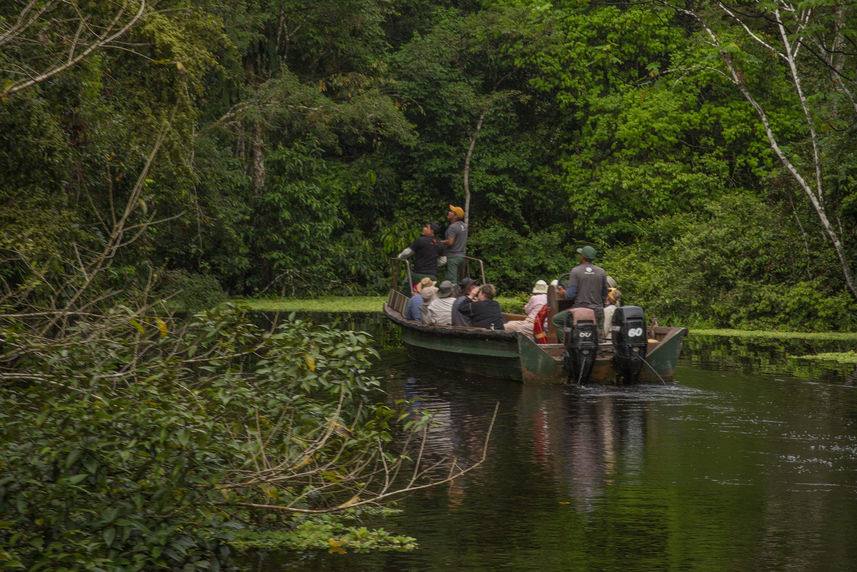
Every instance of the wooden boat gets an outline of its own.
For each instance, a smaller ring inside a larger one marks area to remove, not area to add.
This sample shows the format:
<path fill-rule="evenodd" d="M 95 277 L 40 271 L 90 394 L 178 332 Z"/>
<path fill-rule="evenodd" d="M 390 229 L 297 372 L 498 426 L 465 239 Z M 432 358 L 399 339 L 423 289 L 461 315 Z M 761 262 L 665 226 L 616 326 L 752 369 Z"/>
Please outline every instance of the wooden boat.
<path fill-rule="evenodd" d="M 402 341 L 407 347 L 412 358 L 435 366 L 470 374 L 528 382 L 575 383 L 574 374 L 569 374 L 566 345 L 558 342 L 549 317 L 562 308 L 562 301 L 558 301 L 553 287 L 549 287 L 548 344 L 539 344 L 522 333 L 460 326 L 432 325 L 405 319 L 404 314 L 409 298 L 397 289 L 394 285 L 383 308 L 385 316 L 399 327 Z M 602 341 L 597 346 L 587 382 L 610 384 L 628 382 L 664 382 L 672 380 L 687 328 L 651 326 L 646 328 L 647 340 L 637 375 L 629 376 L 617 353 L 612 340 Z M 523 315 L 503 314 L 505 319 L 524 319 Z"/>

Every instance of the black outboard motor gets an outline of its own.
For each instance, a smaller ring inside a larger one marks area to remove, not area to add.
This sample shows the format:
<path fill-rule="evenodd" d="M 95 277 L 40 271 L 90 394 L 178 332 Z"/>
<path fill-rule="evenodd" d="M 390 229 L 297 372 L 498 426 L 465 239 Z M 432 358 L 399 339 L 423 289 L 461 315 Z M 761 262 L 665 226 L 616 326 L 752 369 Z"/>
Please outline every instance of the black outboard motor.
<path fill-rule="evenodd" d="M 636 383 L 642 368 L 647 349 L 647 334 L 644 313 L 641 307 L 635 306 L 619 306 L 613 314 L 611 330 L 614 349 L 614 366 L 625 383 Z"/>
<path fill-rule="evenodd" d="M 570 310 L 566 316 L 564 327 L 565 365 L 569 381 L 582 384 L 588 382 L 597 353 L 598 347 L 598 336 L 594 311 L 587 308 L 575 308 Z"/>

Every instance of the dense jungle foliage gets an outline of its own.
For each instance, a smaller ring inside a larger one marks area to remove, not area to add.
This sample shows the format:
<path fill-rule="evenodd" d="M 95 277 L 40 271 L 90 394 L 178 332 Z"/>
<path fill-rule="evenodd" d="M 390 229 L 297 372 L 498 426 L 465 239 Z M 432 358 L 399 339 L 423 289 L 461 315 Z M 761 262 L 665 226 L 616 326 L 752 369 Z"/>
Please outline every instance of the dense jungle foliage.
<path fill-rule="evenodd" d="M 739 3 L 615 3 L 515 0 L 111 0 L 83 3 L 54 0 L 10 0 L 0 7 L 0 441 L 0 498 L 0 562 L 7 567 L 217 567 L 227 549 L 263 542 L 260 531 L 294 535 L 265 543 L 298 546 L 309 537 L 324 545 L 328 520 L 294 517 L 384 503 L 385 490 L 364 490 L 368 476 L 408 464 L 407 451 L 391 453 L 393 430 L 407 429 L 407 416 L 374 403 L 374 381 L 361 372 L 371 352 L 361 335 L 321 330 L 293 321 L 269 332 L 255 327 L 240 310 L 228 306 L 173 321 L 164 308 L 210 309 L 229 295 L 381 294 L 388 288 L 388 260 L 409 243 L 427 220 L 443 222 L 449 204 L 468 205 L 468 254 L 484 259 L 489 278 L 504 293 L 528 290 L 535 280 L 556 278 L 574 266 L 577 246 L 595 245 L 599 264 L 618 280 L 626 302 L 642 305 L 663 324 L 843 331 L 857 327 L 857 287 L 852 266 L 857 250 L 857 5 L 828 0 Z M 349 546 L 411 542 L 357 527 Z"/>
<path fill-rule="evenodd" d="M 16 0 L 0 7 L 0 246 L 4 255 L 0 275 L 6 291 L 24 286 L 31 297 L 46 297 L 38 278 L 42 271 L 71 271 L 88 252 L 101 251 L 123 213 L 138 235 L 111 258 L 104 288 L 133 289 L 154 272 L 162 294 L 182 290 L 185 302 L 203 303 L 222 290 L 233 295 L 347 293 L 382 293 L 387 286 L 387 259 L 408 244 L 426 219 L 443 223 L 448 203 L 464 205 L 464 163 L 471 140 L 469 254 L 485 259 L 491 280 L 506 292 L 526 290 L 535 279 L 556 277 L 573 266 L 576 246 L 594 244 L 602 266 L 618 279 L 628 302 L 643 304 L 664 321 L 724 327 L 853 328 L 857 188 L 855 76 L 857 69 L 857 8 L 840 2 L 678 5 L 502 0 L 439 1 L 387 0 L 240 2 L 111 0 L 74 9 L 64 1 Z"/>
<path fill-rule="evenodd" d="M 206 301 L 222 289 L 230 294 L 382 293 L 387 285 L 387 259 L 409 243 L 425 220 L 443 221 L 448 203 L 464 204 L 463 168 L 471 139 L 469 254 L 485 259 L 491 279 L 505 292 L 526 290 L 535 279 L 556 277 L 574 265 L 574 247 L 592 243 L 601 254 L 598 262 L 619 280 L 626 297 L 667 321 L 729 327 L 852 328 L 857 207 L 855 142 L 856 7 L 838 2 L 767 3 L 751 6 L 589 3 L 500 0 L 427 2 L 391 0 L 229 2 L 112 0 L 73 10 L 63 2 L 18 0 L 1 8 L 0 248 L 5 255 L 0 275 L 7 290 L 26 286 L 29 297 L 44 296 L 37 277 L 103 247 L 127 205 L 127 223 L 140 233 L 111 258 L 107 287 L 132 289 L 153 272 L 163 293 L 181 291 L 186 302 Z M 91 34 L 74 34 L 85 19 Z"/>
<path fill-rule="evenodd" d="M 464 467 L 439 477 L 414 457 L 408 435 L 416 438 L 429 419 L 414 411 L 381 404 L 379 381 L 365 372 L 375 354 L 368 335 L 289 319 L 272 329 L 261 328 L 244 312 L 227 304 L 188 319 L 170 320 L 120 308 L 96 320 L 84 318 L 63 329 L 63 338 L 35 335 L 28 323 L 3 319 L 4 357 L 15 359 L 15 371 L 4 371 L 0 404 L 0 568 L 8 569 L 123 569 L 218 569 L 247 549 L 328 549 L 333 545 L 350 550 L 412 549 L 415 540 L 364 526 L 387 496 L 407 488 L 396 476 L 414 466 L 422 473 L 418 485 L 453 476 Z"/>

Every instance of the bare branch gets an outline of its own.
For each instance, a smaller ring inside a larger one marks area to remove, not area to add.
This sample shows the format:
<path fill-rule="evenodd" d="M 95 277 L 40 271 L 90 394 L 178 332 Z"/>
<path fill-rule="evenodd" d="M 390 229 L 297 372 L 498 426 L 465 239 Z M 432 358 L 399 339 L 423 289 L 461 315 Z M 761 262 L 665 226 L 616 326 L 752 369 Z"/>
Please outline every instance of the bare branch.
<path fill-rule="evenodd" d="M 711 66 L 698 65 L 692 66 L 680 68 L 673 68 L 663 71 L 661 75 L 666 75 L 677 72 L 681 72 L 682 75 L 673 82 L 673 88 L 685 77 L 690 73 L 694 71 L 709 71 L 718 74 L 731 83 L 734 83 L 733 78 L 719 69 L 718 69 Z"/>
<path fill-rule="evenodd" d="M 215 504 L 226 506 L 236 506 L 302 514 L 322 514 L 365 505 L 376 505 L 389 498 L 429 488 L 448 483 L 467 474 L 483 464 L 487 458 L 488 446 L 499 409 L 499 402 L 495 408 L 486 432 L 480 457 L 467 467 L 462 467 L 454 457 L 440 460 L 426 467 L 422 462 L 422 453 L 425 445 L 426 433 L 421 440 L 420 450 L 412 476 L 406 484 L 399 488 L 393 489 L 391 485 L 395 482 L 394 473 L 398 466 L 390 467 L 381 457 L 379 473 L 384 482 L 377 489 L 371 490 L 368 483 L 359 487 L 349 500 L 333 507 L 311 508 L 297 507 L 294 500 L 287 504 L 274 504 L 239 502 L 219 502 Z M 252 481 L 253 485 L 259 486 L 276 482 L 288 482 L 294 479 L 282 474 L 265 479 L 256 479 Z M 443 478 L 424 480 L 427 476 L 444 464 L 449 468 Z M 220 489 L 238 488 L 248 486 L 248 481 L 220 485 Z M 331 489 L 336 485 L 320 483 L 312 492 L 316 493 Z M 366 465 L 357 467 L 351 472 L 365 480 L 367 476 L 363 470 Z M 325 468 L 317 467 L 312 472 L 319 473 Z M 298 496 L 305 499 L 306 493 Z"/>
<path fill-rule="evenodd" d="M 109 266 L 118 250 L 129 242 L 123 240 L 126 230 L 127 220 L 138 206 L 138 201 L 150 169 L 169 129 L 169 122 L 161 130 L 157 137 L 145 164 L 126 203 L 124 211 L 119 220 L 115 223 L 110 236 L 101 255 L 93 262 L 89 270 L 89 275 L 84 281 L 82 285 L 78 287 L 65 306 L 65 310 L 57 315 L 55 319 L 49 322 L 45 327 L 49 328 L 54 326 L 59 320 L 65 319 L 68 310 L 71 310 L 91 284 L 96 276 L 105 268 Z"/>
<path fill-rule="evenodd" d="M 732 18 L 738 25 L 742 27 L 749 36 L 758 43 L 773 53 L 780 57 L 785 58 L 785 55 L 775 47 L 764 40 L 760 35 L 755 32 L 740 18 L 728 7 L 721 2 L 718 2 L 718 5 L 722 11 Z"/>
<path fill-rule="evenodd" d="M 54 1 L 45 2 L 43 6 L 39 7 L 37 0 L 31 0 L 20 13 L 16 22 L 6 30 L 0 34 L 0 46 L 9 42 L 19 36 L 22 32 L 30 27 L 50 8 L 56 4 Z"/>
<path fill-rule="evenodd" d="M 469 179 L 471 160 L 478 136 L 480 131 L 485 117 L 488 111 L 487 106 L 481 113 L 477 121 L 474 131 L 470 137 L 469 145 L 466 154 L 463 175 L 463 182 L 465 194 L 465 217 L 464 221 L 466 226 L 468 224 L 470 211 L 469 207 L 471 194 L 470 192 Z"/>
<path fill-rule="evenodd" d="M 87 46 L 78 52 L 81 35 L 86 26 L 86 18 L 78 12 L 79 24 L 65 57 L 50 65 L 46 69 L 30 74 L 28 78 L 15 81 L 6 86 L 0 93 L 0 99 L 4 99 L 11 95 L 40 83 L 62 72 L 79 63 L 94 52 L 109 46 L 135 26 L 143 18 L 147 7 L 146 0 L 127 0 L 121 6 L 110 23 L 106 27 L 103 33 L 99 34 L 93 30 L 89 30 L 93 36 Z M 37 19 L 46 11 L 46 7 L 28 19 L 22 20 L 24 16 L 20 17 L 18 23 L 8 32 L 0 37 L 0 44 L 9 42 L 22 31 L 34 25 Z M 139 4 L 137 11 L 120 27 L 120 22 L 126 11 L 133 4 Z M 27 8 L 31 8 L 36 2 L 31 2 Z M 76 11 L 76 3 L 72 4 Z"/>

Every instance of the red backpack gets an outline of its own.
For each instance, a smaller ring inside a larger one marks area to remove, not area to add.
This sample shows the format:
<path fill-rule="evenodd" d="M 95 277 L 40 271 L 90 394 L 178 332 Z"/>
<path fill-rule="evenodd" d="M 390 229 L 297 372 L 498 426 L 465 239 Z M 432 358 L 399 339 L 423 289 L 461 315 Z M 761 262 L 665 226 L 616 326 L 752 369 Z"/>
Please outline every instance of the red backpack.
<path fill-rule="evenodd" d="M 536 343 L 540 344 L 544 344 L 548 343 L 548 338 L 545 326 L 548 312 L 548 305 L 545 304 L 538 313 L 533 324 L 533 332 Z"/>

